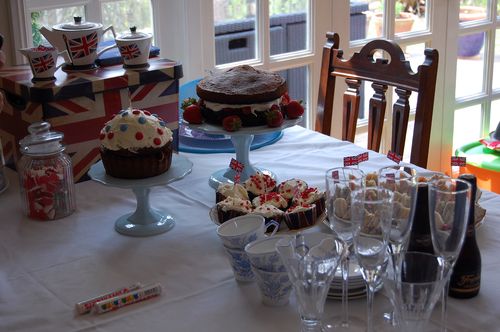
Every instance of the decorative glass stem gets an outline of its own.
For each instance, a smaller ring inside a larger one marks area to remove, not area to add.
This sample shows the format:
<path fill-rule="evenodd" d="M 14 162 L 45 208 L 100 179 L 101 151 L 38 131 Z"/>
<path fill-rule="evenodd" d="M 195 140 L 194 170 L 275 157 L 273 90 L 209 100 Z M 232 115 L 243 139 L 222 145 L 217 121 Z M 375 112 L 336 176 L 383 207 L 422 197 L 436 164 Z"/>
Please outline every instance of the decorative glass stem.
<path fill-rule="evenodd" d="M 447 304 L 449 289 L 451 274 L 450 272 L 446 281 L 445 286 L 443 290 L 441 295 L 442 299 L 441 322 L 441 330 L 442 332 L 446 332 L 447 330 Z"/>
<path fill-rule="evenodd" d="M 371 282 L 367 286 L 367 330 L 365 331 L 369 332 L 373 331 L 373 301 L 375 289 Z"/>
<path fill-rule="evenodd" d="M 342 260 L 341 272 L 342 272 L 342 317 L 341 326 L 345 328 L 349 327 L 348 306 L 348 289 L 349 267 L 349 258 L 347 255 L 346 258 Z"/>

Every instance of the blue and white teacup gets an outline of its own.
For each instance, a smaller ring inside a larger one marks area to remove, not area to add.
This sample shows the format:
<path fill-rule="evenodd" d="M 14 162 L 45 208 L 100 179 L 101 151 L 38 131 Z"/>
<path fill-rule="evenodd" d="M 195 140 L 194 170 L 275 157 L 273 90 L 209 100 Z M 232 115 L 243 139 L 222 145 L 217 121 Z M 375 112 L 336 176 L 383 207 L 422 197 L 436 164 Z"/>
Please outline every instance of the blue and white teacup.
<path fill-rule="evenodd" d="M 290 238 L 290 235 L 276 235 L 276 236 L 260 239 L 251 242 L 245 246 L 245 251 L 250 261 L 253 266 L 264 271 L 275 272 L 286 272 L 286 268 L 283 263 L 280 256 L 276 249 L 276 243 L 280 240 L 286 238 Z"/>
<path fill-rule="evenodd" d="M 234 274 L 235 280 L 245 282 L 250 282 L 255 280 L 254 274 L 252 270 L 250 262 L 244 250 L 235 249 L 224 247 L 225 250 L 230 262 Z"/>
<path fill-rule="evenodd" d="M 243 251 L 246 245 L 251 242 L 261 238 L 264 238 L 266 230 L 274 224 L 270 223 L 266 226 L 264 217 L 259 215 L 251 214 L 247 214 L 242 216 L 236 217 L 229 220 L 218 226 L 217 233 L 226 248 L 238 249 Z M 274 235 L 279 227 L 275 227 L 270 236 Z"/>
<path fill-rule="evenodd" d="M 287 272 L 274 272 L 264 271 L 253 266 L 252 267 L 262 298 L 263 304 L 271 306 L 281 306 L 285 305 L 289 302 L 290 294 L 292 290 L 292 284 L 288 276 Z"/>

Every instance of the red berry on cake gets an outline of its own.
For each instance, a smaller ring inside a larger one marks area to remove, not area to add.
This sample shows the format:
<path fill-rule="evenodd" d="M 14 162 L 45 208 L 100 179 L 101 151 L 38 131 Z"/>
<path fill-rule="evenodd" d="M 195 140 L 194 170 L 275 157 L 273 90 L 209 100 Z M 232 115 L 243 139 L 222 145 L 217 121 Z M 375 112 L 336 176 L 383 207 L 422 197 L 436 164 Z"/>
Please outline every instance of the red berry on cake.
<path fill-rule="evenodd" d="M 183 116 L 184 120 L 192 124 L 201 124 L 203 119 L 202 120 L 202 115 L 199 106 L 195 104 L 191 104 L 184 109 Z"/>
<path fill-rule="evenodd" d="M 277 127 L 281 126 L 284 120 L 283 117 L 283 115 L 280 110 L 272 109 L 266 114 L 267 121 L 267 125 L 270 127 Z"/>
<path fill-rule="evenodd" d="M 222 124 L 224 129 L 228 131 L 232 132 L 236 131 L 240 129 L 242 124 L 240 117 L 235 115 L 231 115 L 233 116 L 228 116 L 223 119 L 223 123 Z"/>
<path fill-rule="evenodd" d="M 181 109 L 185 110 L 187 107 L 194 104 L 195 105 L 197 104 L 197 100 L 195 98 L 191 97 L 187 98 L 186 98 L 182 101 L 181 108 Z"/>
<path fill-rule="evenodd" d="M 285 108 L 285 110 L 286 114 L 289 119 L 295 119 L 303 115 L 304 111 L 304 109 L 300 102 L 295 100 L 291 100 Z"/>

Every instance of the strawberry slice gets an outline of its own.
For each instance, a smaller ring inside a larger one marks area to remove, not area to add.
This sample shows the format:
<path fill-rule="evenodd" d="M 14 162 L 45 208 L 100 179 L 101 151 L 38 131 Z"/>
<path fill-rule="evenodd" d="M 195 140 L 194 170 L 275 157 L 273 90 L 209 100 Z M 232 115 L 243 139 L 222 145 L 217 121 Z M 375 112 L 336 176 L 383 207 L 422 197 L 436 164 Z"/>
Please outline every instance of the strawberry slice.
<path fill-rule="evenodd" d="M 231 115 L 224 118 L 222 124 L 224 129 L 228 131 L 232 132 L 236 131 L 240 129 L 242 125 L 242 122 L 240 117 L 236 115 Z"/>
<path fill-rule="evenodd" d="M 187 106 L 183 113 L 183 119 L 192 124 L 201 124 L 203 120 L 200 108 L 197 104 L 192 104 L 188 106 Z"/>
<path fill-rule="evenodd" d="M 267 125 L 270 127 L 280 127 L 282 124 L 284 120 L 282 112 L 278 109 L 273 109 L 271 108 L 266 114 Z"/>
<path fill-rule="evenodd" d="M 288 103 L 285 108 L 286 116 L 290 119 L 295 119 L 303 115 L 304 111 L 304 109 L 300 101 L 293 100 Z"/>

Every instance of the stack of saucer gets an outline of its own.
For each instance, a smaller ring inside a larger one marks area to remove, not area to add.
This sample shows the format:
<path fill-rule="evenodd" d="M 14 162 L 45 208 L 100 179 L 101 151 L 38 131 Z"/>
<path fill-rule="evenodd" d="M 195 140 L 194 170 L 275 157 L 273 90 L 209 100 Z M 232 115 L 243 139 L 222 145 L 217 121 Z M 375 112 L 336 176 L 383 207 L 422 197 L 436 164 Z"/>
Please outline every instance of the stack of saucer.
<path fill-rule="evenodd" d="M 351 258 L 349 266 L 348 292 L 349 299 L 354 299 L 361 298 L 366 296 L 366 284 L 362 276 L 360 268 L 356 261 L 353 261 Z M 342 276 L 340 266 L 336 272 L 331 284 L 328 294 L 328 298 L 338 300 L 342 300 Z"/>

